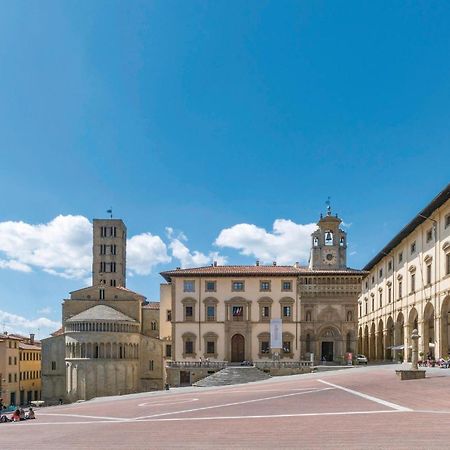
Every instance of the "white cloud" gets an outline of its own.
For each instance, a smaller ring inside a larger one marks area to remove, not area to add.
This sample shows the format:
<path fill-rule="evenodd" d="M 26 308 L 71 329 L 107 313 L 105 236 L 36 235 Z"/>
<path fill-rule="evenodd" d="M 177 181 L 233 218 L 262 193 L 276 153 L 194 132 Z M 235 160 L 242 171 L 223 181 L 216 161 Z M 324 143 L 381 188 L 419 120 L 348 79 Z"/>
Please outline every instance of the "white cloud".
<path fill-rule="evenodd" d="M 43 337 L 48 336 L 51 332 L 55 331 L 61 327 L 61 323 L 49 319 L 45 317 L 41 317 L 31 320 L 21 316 L 13 314 L 0 310 L 0 325 L 1 327 L 0 332 L 6 331 L 10 333 L 24 334 L 35 333 L 39 337 Z"/>
<path fill-rule="evenodd" d="M 220 247 L 229 247 L 239 250 L 242 255 L 253 256 L 265 263 L 276 261 L 280 264 L 292 264 L 297 261 L 304 263 L 308 261 L 311 244 L 311 234 L 317 227 L 315 223 L 305 224 L 296 224 L 290 220 L 282 219 L 276 219 L 273 224 L 273 231 L 269 232 L 262 228 L 252 224 L 248 224 L 244 223 L 235 225 L 229 228 L 222 230 L 214 243 Z"/>
<path fill-rule="evenodd" d="M 31 267 L 23 263 L 19 262 L 15 260 L 0 260 L 0 269 L 8 269 L 25 272 L 30 272 L 32 271 Z"/>
<path fill-rule="evenodd" d="M 0 268 L 7 268 L 30 273 L 33 267 L 39 268 L 51 274 L 61 276 L 65 278 L 80 278 L 90 271 L 91 261 L 91 246 L 92 226 L 87 218 L 80 216 L 65 216 L 59 215 L 47 224 L 32 225 L 22 222 L 9 221 L 0 223 L 0 251 L 8 258 L 1 261 Z"/>
<path fill-rule="evenodd" d="M 53 311 L 51 307 L 45 307 L 43 308 L 42 308 L 38 310 L 37 311 L 38 314 L 43 314 L 47 315 L 52 313 L 52 311 Z"/>
<path fill-rule="evenodd" d="M 167 235 L 170 240 L 169 248 L 172 252 L 173 257 L 179 260 L 182 268 L 204 266 L 214 261 L 215 261 L 220 265 L 226 264 L 227 260 L 226 257 L 221 255 L 217 252 L 211 252 L 207 255 L 196 250 L 192 251 L 182 242 L 187 240 L 186 236 L 181 231 L 176 237 L 173 229 L 167 226 L 166 231 Z"/>
<path fill-rule="evenodd" d="M 84 285 L 91 285 L 90 275 L 92 268 L 92 224 L 86 217 L 69 215 L 65 216 L 59 215 L 48 223 L 36 225 L 12 221 L 0 222 L 0 269 L 9 269 L 24 272 L 30 272 L 34 269 L 40 269 L 50 274 L 68 279 L 74 279 L 83 280 Z M 127 266 L 129 270 L 129 274 L 148 275 L 156 264 L 169 263 L 171 259 L 167 252 L 167 246 L 159 236 L 155 236 L 150 233 L 145 233 L 131 237 L 127 242 Z"/>
<path fill-rule="evenodd" d="M 159 236 L 154 236 L 150 233 L 145 233 L 134 236 L 127 241 L 127 266 L 132 275 L 134 273 L 140 275 L 147 275 L 151 273 L 153 266 L 163 263 L 167 263 L 171 261 L 170 257 L 167 253 L 167 249 L 166 245 Z"/>

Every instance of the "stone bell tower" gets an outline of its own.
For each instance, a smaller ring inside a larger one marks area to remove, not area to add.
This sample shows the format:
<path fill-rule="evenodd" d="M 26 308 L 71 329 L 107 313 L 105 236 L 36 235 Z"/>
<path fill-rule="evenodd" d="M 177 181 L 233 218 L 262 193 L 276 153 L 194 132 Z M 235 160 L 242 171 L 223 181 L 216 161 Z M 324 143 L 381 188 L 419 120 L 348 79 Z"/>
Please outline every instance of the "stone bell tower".
<path fill-rule="evenodd" d="M 346 268 L 347 233 L 339 227 L 342 222 L 338 215 L 332 216 L 330 203 L 328 202 L 326 217 L 322 216 L 317 224 L 319 228 L 312 234 L 312 244 L 309 265 L 310 269 L 331 270 L 337 270 Z"/>
<path fill-rule="evenodd" d="M 93 256 L 92 281 L 93 285 L 116 286 L 126 287 L 126 227 L 122 220 L 118 219 L 93 219 Z"/>

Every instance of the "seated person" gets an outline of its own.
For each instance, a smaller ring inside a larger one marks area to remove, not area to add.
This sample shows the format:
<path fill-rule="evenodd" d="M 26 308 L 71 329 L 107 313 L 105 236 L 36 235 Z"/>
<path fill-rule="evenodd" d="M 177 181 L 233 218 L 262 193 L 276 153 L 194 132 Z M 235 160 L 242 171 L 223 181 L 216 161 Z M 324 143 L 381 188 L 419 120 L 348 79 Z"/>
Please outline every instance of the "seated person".
<path fill-rule="evenodd" d="M 18 409 L 16 409 L 13 414 L 12 413 L 11 420 L 14 422 L 19 422 L 20 420 L 20 410 Z"/>
<path fill-rule="evenodd" d="M 20 420 L 25 420 L 25 412 L 23 408 L 20 408 L 19 412 L 20 414 Z"/>
<path fill-rule="evenodd" d="M 35 419 L 35 415 L 33 410 L 31 406 L 25 416 L 28 419 Z"/>

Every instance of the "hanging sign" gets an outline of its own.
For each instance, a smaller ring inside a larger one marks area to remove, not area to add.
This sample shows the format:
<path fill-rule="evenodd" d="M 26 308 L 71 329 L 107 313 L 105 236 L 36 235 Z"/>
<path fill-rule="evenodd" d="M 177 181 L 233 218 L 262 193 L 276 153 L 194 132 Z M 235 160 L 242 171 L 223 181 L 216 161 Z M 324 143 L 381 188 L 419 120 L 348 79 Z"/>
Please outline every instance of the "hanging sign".
<path fill-rule="evenodd" d="M 271 349 L 281 349 L 282 347 L 282 320 L 280 319 L 272 319 L 270 322 L 270 333 L 271 341 L 270 343 Z"/>

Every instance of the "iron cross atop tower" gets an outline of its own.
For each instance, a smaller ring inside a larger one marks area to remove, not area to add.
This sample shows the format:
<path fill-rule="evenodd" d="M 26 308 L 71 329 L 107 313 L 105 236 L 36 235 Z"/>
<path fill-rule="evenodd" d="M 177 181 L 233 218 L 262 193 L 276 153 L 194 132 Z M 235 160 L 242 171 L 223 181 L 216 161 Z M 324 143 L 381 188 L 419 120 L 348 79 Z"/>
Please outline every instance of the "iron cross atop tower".
<path fill-rule="evenodd" d="M 317 224 L 318 228 L 312 235 L 312 244 L 309 265 L 311 269 L 318 269 L 322 270 L 326 269 L 335 270 L 346 268 L 346 259 L 347 239 L 346 232 L 340 228 L 341 220 L 336 213 L 336 217 L 331 215 L 331 205 L 330 196 L 325 203 L 327 207 L 327 212 L 325 217 L 321 214 L 320 220 Z"/>
<path fill-rule="evenodd" d="M 327 216 L 331 216 L 331 199 L 328 195 L 327 201 L 325 203 L 327 207 Z"/>
<path fill-rule="evenodd" d="M 93 256 L 92 281 L 93 285 L 116 286 L 126 286 L 126 227 L 122 220 L 118 219 L 93 219 Z"/>

